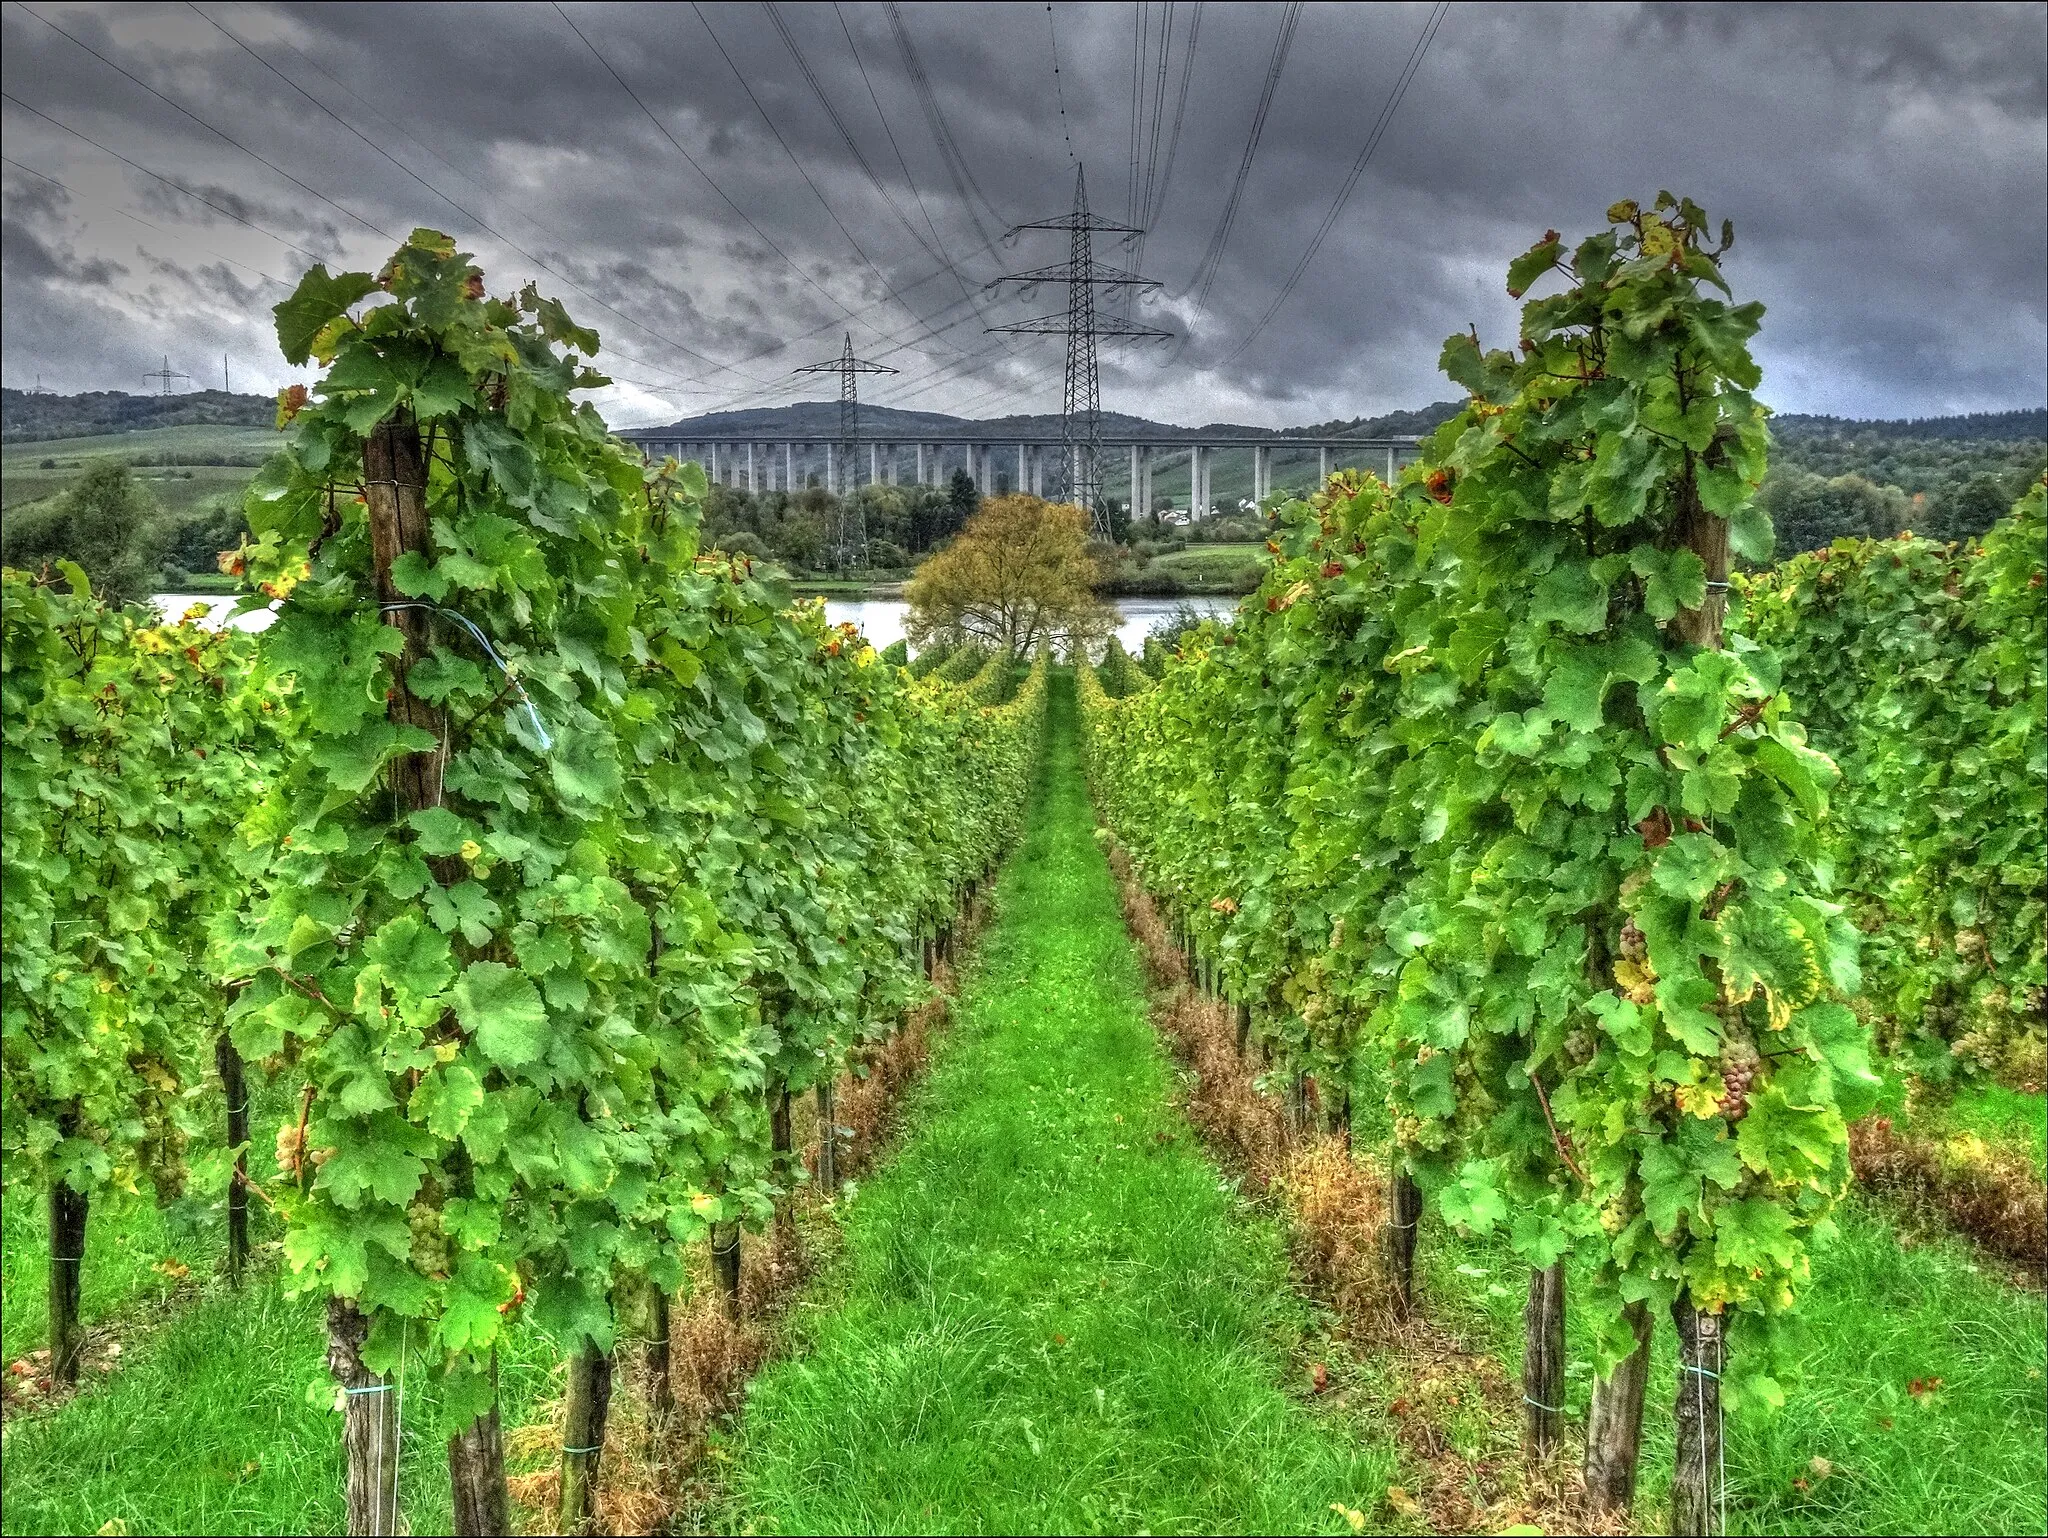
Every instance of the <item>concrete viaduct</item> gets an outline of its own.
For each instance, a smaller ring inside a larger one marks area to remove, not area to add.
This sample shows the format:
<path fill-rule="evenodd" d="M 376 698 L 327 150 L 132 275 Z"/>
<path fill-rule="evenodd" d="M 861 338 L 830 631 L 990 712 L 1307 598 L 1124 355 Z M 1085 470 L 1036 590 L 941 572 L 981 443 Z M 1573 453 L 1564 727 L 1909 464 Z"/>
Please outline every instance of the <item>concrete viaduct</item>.
<path fill-rule="evenodd" d="M 975 437 L 942 434 L 857 442 L 854 465 L 840 465 L 840 444 L 814 435 L 726 433 L 675 435 L 657 429 L 621 433 L 650 459 L 670 457 L 701 462 L 712 482 L 752 492 L 801 489 L 815 473 L 818 485 L 839 491 L 864 484 L 941 486 L 954 470 L 965 468 L 984 495 L 1020 490 L 1043 496 L 1066 449 L 1057 436 Z M 1127 461 L 1128 479 L 1118 477 L 1135 508 L 1153 506 L 1155 474 L 1184 467 L 1190 479 L 1192 517 L 1207 517 L 1215 511 L 1214 460 L 1218 453 L 1249 450 L 1253 499 L 1261 504 L 1273 493 L 1275 451 L 1299 462 L 1315 454 L 1318 484 L 1335 469 L 1361 465 L 1391 478 L 1415 453 L 1419 438 L 1291 437 L 1229 433 L 1178 438 L 1103 438 L 1105 490 L 1118 466 Z"/>

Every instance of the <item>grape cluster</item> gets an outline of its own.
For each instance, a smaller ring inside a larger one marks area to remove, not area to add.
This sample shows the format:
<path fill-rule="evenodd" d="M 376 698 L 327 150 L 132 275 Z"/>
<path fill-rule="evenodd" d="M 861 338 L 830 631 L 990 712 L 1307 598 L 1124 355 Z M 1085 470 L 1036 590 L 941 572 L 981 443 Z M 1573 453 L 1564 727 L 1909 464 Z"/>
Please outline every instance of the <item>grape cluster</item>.
<path fill-rule="evenodd" d="M 414 1269 L 427 1276 L 446 1276 L 450 1265 L 450 1254 L 446 1235 L 442 1228 L 440 1207 L 421 1198 L 408 1205 L 407 1214 L 410 1237 L 409 1260 Z"/>
<path fill-rule="evenodd" d="M 1760 1064 L 1760 1059 L 1755 1047 L 1748 1042 L 1732 1041 L 1724 1049 L 1721 1061 L 1721 1073 L 1726 1088 L 1720 1103 L 1722 1113 L 1731 1124 L 1738 1122 L 1747 1114 L 1749 1093 Z"/>

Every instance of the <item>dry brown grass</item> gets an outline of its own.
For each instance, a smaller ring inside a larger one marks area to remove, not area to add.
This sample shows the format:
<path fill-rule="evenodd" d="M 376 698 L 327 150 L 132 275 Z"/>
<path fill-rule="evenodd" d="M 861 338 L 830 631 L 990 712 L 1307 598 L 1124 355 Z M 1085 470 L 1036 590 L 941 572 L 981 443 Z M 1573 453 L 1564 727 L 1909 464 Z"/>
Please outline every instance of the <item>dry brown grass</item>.
<path fill-rule="evenodd" d="M 738 1318 L 727 1313 L 704 1254 L 695 1255 L 682 1300 L 670 1310 L 670 1411 L 657 1414 L 644 1341 L 630 1340 L 622 1327 L 598 1481 L 595 1533 L 656 1534 L 673 1530 L 679 1514 L 702 1509 L 710 1499 L 716 1472 L 707 1468 L 708 1434 L 718 1421 L 741 1408 L 749 1381 L 781 1343 L 777 1325 L 809 1271 L 814 1251 L 830 1247 L 831 1205 L 806 1183 L 793 1196 L 794 1221 L 742 1237 Z M 843 1142 L 838 1169 L 843 1179 L 870 1170 L 888 1149 L 906 1093 L 925 1068 L 936 1036 L 944 1029 L 957 980 L 953 966 L 941 960 L 932 979 L 937 995 L 909 1012 L 899 1030 L 855 1053 L 856 1070 L 835 1087 L 835 1115 L 853 1135 Z M 507 1465 L 526 1469 L 509 1477 L 516 1528 L 523 1533 L 556 1532 L 564 1397 L 559 1386 L 536 1420 L 506 1432 Z M 812 1096 L 792 1103 L 792 1140 L 814 1177 L 819 1124 Z M 956 926 L 956 944 L 964 954 L 989 917 L 980 904 Z"/>
<path fill-rule="evenodd" d="M 1393 1387 L 1377 1410 L 1390 1418 L 1409 1460 L 1408 1485 L 1388 1491 L 1386 1507 L 1396 1518 L 1421 1519 L 1439 1533 L 1467 1533 L 1526 1523 L 1550 1532 L 1623 1533 L 1628 1526 L 1590 1513 L 1576 1461 L 1565 1455 L 1541 1466 L 1523 1459 L 1500 1429 L 1519 1425 L 1521 1391 L 1498 1358 L 1466 1349 L 1449 1331 L 1418 1313 L 1399 1314 L 1384 1270 L 1385 1176 L 1360 1164 L 1344 1135 L 1293 1128 L 1280 1100 L 1257 1089 L 1258 1065 L 1237 1053 L 1234 1007 L 1190 989 L 1184 959 L 1125 852 L 1111 840 L 1106 847 L 1127 924 L 1154 987 L 1154 1023 L 1192 1075 L 1183 1095 L 1185 1112 L 1216 1156 L 1253 1192 L 1273 1199 L 1287 1219 L 1294 1268 L 1306 1291 L 1331 1308 L 1352 1347 L 1381 1357 Z M 1476 1455 L 1458 1450 L 1452 1424 L 1476 1420 L 1490 1431 Z M 1318 1096 L 1308 1085 L 1309 1123 L 1313 1128 Z"/>
<path fill-rule="evenodd" d="M 1996 1256 L 2018 1268 L 2022 1278 L 2038 1286 L 2048 1281 L 2048 1191 L 2037 1168 L 2024 1154 L 1992 1147 L 1968 1134 L 1942 1138 L 1901 1133 L 1887 1116 L 1870 1116 L 1852 1124 L 1849 1134 L 1852 1169 L 1857 1180 L 1907 1206 L 1930 1211 Z"/>

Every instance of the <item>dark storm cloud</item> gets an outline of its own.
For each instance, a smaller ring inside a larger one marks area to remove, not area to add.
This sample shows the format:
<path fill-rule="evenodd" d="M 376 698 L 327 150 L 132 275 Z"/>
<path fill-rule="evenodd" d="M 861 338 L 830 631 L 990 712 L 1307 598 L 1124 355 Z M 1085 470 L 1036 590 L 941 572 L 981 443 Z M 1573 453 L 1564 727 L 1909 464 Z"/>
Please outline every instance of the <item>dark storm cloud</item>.
<path fill-rule="evenodd" d="M 842 336 L 903 370 L 867 394 L 905 407 L 995 415 L 1058 407 L 1058 341 L 989 336 L 986 325 L 1060 309 L 1063 292 L 986 295 L 989 278 L 1065 255 L 1055 232 L 988 246 L 1009 225 L 1066 208 L 1079 154 L 1097 211 L 1131 218 L 1133 182 L 1163 174 L 1194 6 L 1175 5 L 1157 155 L 1150 146 L 1162 4 L 1043 5 L 902 6 L 899 13 L 975 187 L 944 160 L 884 5 L 448 6 L 410 9 L 402 32 L 351 5 L 48 5 L 4 8 L 5 89 L 64 128 L 8 106 L 7 155 L 71 190 L 7 168 L 6 377 L 68 389 L 128 386 L 167 351 L 199 373 L 233 353 L 239 378 L 283 381 L 266 311 L 311 259 L 373 267 L 414 223 L 446 228 L 479 253 L 495 288 L 535 279 L 603 333 L 618 386 L 603 403 L 622 422 L 829 393 L 789 370 L 836 354 Z M 1187 339 L 1105 353 L 1104 405 L 1170 420 L 1293 423 L 1410 406 L 1450 393 L 1434 369 L 1442 336 L 1475 323 L 1488 341 L 1512 336 L 1503 266 L 1547 227 L 1584 233 L 1612 200 L 1673 188 L 1737 223 L 1737 292 L 1765 301 L 1765 396 L 1783 408 L 1892 416 L 2038 403 L 2048 391 L 2048 44 L 2041 6 L 1454 6 L 1341 218 L 1272 322 L 1245 346 L 1322 221 L 1430 12 L 1426 5 L 1306 6 L 1205 304 L 1193 287 L 1240 163 L 1283 7 L 1205 5 L 1184 120 L 1141 261 L 1165 288 L 1128 312 Z M 1133 175 L 1133 65 L 1139 26 L 1150 40 Z M 75 132 L 192 191 L 204 203 L 90 147 Z"/>

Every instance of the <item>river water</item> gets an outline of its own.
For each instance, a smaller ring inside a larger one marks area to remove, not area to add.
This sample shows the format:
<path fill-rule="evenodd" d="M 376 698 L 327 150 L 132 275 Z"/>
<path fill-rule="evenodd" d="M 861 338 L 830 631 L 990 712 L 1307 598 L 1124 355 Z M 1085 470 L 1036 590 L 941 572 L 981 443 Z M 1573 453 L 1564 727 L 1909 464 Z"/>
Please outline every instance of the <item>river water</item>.
<path fill-rule="evenodd" d="M 1205 616 L 1229 614 L 1235 609 L 1236 599 L 1209 597 L 1167 598 L 1127 597 L 1114 601 L 1120 617 L 1116 632 L 1127 651 L 1140 652 L 1147 632 L 1183 605 Z M 832 623 L 853 622 L 879 650 L 904 637 L 908 606 L 902 599 L 845 600 L 827 599 L 826 612 Z M 236 601 L 228 596 L 160 593 L 153 600 L 168 617 L 175 618 L 194 606 L 208 607 L 225 617 Z M 232 620 L 238 628 L 254 631 L 267 627 L 274 618 L 268 610 L 257 610 Z"/>

